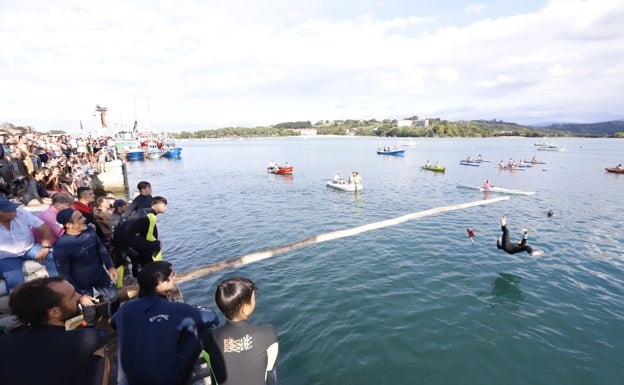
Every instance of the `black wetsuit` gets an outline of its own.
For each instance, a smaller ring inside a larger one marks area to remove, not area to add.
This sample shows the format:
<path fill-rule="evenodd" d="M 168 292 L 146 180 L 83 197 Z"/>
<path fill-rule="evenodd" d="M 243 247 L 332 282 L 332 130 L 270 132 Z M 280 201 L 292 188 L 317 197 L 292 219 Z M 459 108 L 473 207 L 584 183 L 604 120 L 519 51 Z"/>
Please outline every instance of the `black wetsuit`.
<path fill-rule="evenodd" d="M 160 250 L 160 242 L 158 239 L 158 233 L 157 226 L 154 227 L 153 234 L 156 239 L 155 241 L 148 241 L 146 238 L 150 225 L 150 221 L 147 215 L 149 213 L 154 213 L 153 209 L 149 208 L 139 210 L 124 222 L 116 227 L 113 237 L 113 246 L 125 259 L 125 255 L 129 256 L 132 262 L 132 270 L 133 276 L 138 277 L 138 272 L 140 267 L 152 261 L 154 256 L 156 256 Z"/>
<path fill-rule="evenodd" d="M 133 200 L 127 208 L 126 212 L 122 216 L 124 220 L 127 220 L 130 216 L 143 209 L 151 208 L 152 204 L 152 195 L 137 195 Z"/>
<path fill-rule="evenodd" d="M 29 327 L 25 331 L 7 335 L 0 335 L 0 383 L 7 385 L 41 384 L 54 385 L 84 385 L 97 383 L 97 377 L 101 385 L 104 366 L 103 356 L 92 355 L 95 351 L 106 343 L 107 333 L 98 329 L 88 328 L 66 331 L 63 326 L 42 325 L 35 327 Z"/>
<path fill-rule="evenodd" d="M 268 358 L 267 349 L 272 345 L 277 343 L 277 336 L 274 327 L 269 324 L 255 326 L 246 321 L 231 322 L 228 320 L 225 326 L 215 329 L 209 329 L 202 336 L 202 345 L 209 355 L 212 368 L 216 377 L 216 382 L 220 385 L 236 384 L 255 385 L 271 385 L 276 383 L 277 361 L 271 368 L 267 368 Z"/>
<path fill-rule="evenodd" d="M 185 303 L 171 302 L 159 295 L 149 295 L 126 302 L 111 319 L 111 326 L 117 330 L 118 346 L 118 385 L 185 385 L 201 350 L 199 335 L 204 329 L 218 325 L 219 321 L 215 313 L 209 309 L 201 310 Z"/>
<path fill-rule="evenodd" d="M 525 234 L 520 244 L 516 243 L 511 243 L 509 239 L 509 231 L 505 225 L 500 227 L 503 232 L 502 239 L 502 245 L 499 237 L 497 240 L 497 248 L 501 249 L 510 254 L 518 253 L 524 251 L 531 254 L 533 251 L 532 247 L 526 244 L 527 239 Z"/>

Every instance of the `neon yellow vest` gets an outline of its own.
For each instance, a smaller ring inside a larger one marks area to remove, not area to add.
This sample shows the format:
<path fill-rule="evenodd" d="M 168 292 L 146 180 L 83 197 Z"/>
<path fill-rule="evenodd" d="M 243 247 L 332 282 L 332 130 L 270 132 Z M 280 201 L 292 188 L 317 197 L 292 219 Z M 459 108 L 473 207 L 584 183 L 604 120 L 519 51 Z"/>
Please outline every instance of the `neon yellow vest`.
<path fill-rule="evenodd" d="M 147 216 L 149 220 L 149 227 L 146 235 L 146 239 L 149 241 L 155 241 L 157 240 L 155 236 L 154 235 L 154 230 L 156 226 L 156 215 L 152 213 L 148 213 Z M 163 259 L 162 255 L 162 251 L 159 251 L 157 255 L 153 257 L 154 262 L 155 261 L 159 261 Z"/>

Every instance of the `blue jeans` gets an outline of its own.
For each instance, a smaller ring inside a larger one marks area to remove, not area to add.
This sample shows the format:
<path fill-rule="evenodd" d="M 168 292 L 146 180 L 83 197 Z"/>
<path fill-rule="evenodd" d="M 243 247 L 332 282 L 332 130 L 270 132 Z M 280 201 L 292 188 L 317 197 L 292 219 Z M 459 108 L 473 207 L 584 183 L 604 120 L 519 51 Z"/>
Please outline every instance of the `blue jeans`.
<path fill-rule="evenodd" d="M 16 286 L 24 282 L 24 274 L 21 268 L 25 260 L 35 260 L 35 257 L 42 248 L 40 244 L 35 243 L 23 256 L 19 257 L 4 258 L 0 259 L 0 274 L 5 280 L 8 292 L 10 291 Z M 52 251 L 50 251 L 41 263 L 45 266 L 47 271 L 50 276 L 54 276 L 58 275 L 56 264 L 55 264 Z"/>

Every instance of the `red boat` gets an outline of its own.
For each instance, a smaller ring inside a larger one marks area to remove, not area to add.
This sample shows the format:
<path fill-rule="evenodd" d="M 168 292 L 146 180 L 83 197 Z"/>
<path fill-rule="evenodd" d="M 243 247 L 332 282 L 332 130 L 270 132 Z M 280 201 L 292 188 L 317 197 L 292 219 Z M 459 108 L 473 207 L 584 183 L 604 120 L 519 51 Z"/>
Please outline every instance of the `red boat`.
<path fill-rule="evenodd" d="M 617 173 L 624 173 L 624 168 L 614 167 L 608 167 L 604 169 L 608 172 Z"/>
<path fill-rule="evenodd" d="M 292 174 L 293 172 L 293 166 L 286 166 L 284 167 L 280 166 L 277 166 L 273 167 L 268 167 L 266 172 L 281 175 L 285 175 Z"/>

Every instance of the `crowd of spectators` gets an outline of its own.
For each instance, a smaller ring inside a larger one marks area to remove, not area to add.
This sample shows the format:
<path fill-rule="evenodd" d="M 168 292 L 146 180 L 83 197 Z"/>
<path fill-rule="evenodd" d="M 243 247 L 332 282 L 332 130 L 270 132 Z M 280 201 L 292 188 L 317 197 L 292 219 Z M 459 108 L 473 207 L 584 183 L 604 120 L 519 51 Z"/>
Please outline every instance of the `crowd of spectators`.
<path fill-rule="evenodd" d="M 78 187 L 91 187 L 90 177 L 95 173 L 105 171 L 105 163 L 116 158 L 114 142 L 110 137 L 95 138 L 65 135 L 44 135 L 37 133 L 12 135 L 5 133 L 0 133 L 1 142 L 0 157 L 0 193 L 26 205 L 35 205 L 43 203 L 43 198 L 47 198 L 58 192 L 66 192 L 75 197 Z M 36 185 L 36 194 L 32 191 Z M 28 193 L 24 200 L 24 192 Z"/>

